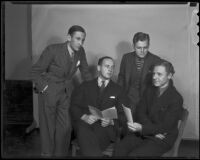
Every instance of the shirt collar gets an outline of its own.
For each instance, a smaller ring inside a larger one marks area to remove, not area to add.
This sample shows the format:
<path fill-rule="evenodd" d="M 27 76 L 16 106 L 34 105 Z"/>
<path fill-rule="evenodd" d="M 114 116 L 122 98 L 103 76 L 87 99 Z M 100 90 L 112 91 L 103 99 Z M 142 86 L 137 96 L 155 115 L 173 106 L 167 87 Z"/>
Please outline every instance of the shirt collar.
<path fill-rule="evenodd" d="M 67 44 L 67 48 L 70 55 L 71 57 L 74 52 L 70 46 L 68 42 Z"/>
<path fill-rule="evenodd" d="M 169 85 L 169 82 L 168 85 L 165 86 L 161 88 L 158 88 L 159 96 L 161 96 L 167 89 Z"/>
<path fill-rule="evenodd" d="M 102 84 L 103 79 L 100 77 L 98 77 L 98 86 L 100 87 Z M 107 86 L 110 80 L 104 80 L 105 82 L 105 88 Z"/>

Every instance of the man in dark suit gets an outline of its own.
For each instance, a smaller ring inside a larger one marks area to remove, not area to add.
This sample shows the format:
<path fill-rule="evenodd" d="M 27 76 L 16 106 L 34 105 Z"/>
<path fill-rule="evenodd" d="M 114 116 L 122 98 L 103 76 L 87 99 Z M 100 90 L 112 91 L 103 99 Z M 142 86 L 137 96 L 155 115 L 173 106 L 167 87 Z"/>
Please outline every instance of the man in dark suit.
<path fill-rule="evenodd" d="M 102 156 L 102 151 L 109 145 L 111 141 L 115 141 L 117 133 L 120 127 L 126 126 L 126 118 L 122 107 L 122 103 L 127 105 L 126 97 L 121 87 L 112 81 L 111 78 L 113 74 L 114 68 L 114 60 L 110 57 L 103 57 L 99 59 L 97 69 L 99 73 L 99 76 L 93 80 L 86 82 L 82 83 L 79 88 L 73 92 L 70 110 L 71 112 L 73 124 L 80 148 L 82 156 Z M 117 111 L 118 119 L 104 118 L 100 118 L 92 113 L 89 109 L 89 105 L 95 107 L 102 111 L 109 108 L 115 107 Z"/>
<path fill-rule="evenodd" d="M 182 97 L 173 85 L 172 76 L 175 72 L 171 63 L 164 61 L 156 64 L 153 70 L 153 86 L 148 87 L 145 91 L 143 96 L 136 110 L 136 121 L 133 123 L 127 123 L 129 131 L 127 135 L 116 147 L 114 156 L 127 156 L 142 157 L 147 156 L 154 157 L 160 156 L 169 150 L 173 145 L 178 135 L 178 120 L 180 119 L 182 112 L 183 99 Z"/>
<path fill-rule="evenodd" d="M 68 109 L 69 109 L 71 93 L 73 88 L 72 79 L 73 76 L 79 67 L 83 80 L 89 80 L 92 78 L 89 72 L 85 52 L 82 46 L 84 42 L 86 34 L 85 30 L 81 26 L 75 25 L 68 29 L 67 42 L 63 43 L 50 45 L 45 48 L 38 61 L 33 65 L 31 75 L 36 88 L 39 93 L 39 99 L 44 104 L 39 104 L 39 118 L 41 141 L 41 152 L 42 156 L 64 156 L 68 154 L 68 150 L 70 142 L 71 132 L 71 124 L 70 117 Z"/>
<path fill-rule="evenodd" d="M 134 35 L 133 39 L 133 43 L 134 51 L 123 55 L 120 67 L 120 71 L 118 77 L 118 84 L 122 86 L 125 90 L 129 98 L 132 105 L 132 111 L 134 112 L 137 105 L 147 85 L 151 83 L 151 69 L 154 64 L 159 61 L 161 61 L 159 57 L 149 52 L 150 39 L 148 34 L 141 32 L 139 32 Z"/>

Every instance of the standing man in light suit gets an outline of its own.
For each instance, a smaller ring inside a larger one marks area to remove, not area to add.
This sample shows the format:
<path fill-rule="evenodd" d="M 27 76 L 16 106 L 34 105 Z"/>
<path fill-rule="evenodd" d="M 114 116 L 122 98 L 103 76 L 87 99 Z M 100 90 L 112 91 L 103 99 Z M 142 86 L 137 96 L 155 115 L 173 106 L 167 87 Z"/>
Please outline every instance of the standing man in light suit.
<path fill-rule="evenodd" d="M 68 155 L 68 150 L 70 142 L 71 134 L 71 124 L 69 112 L 70 101 L 71 95 L 73 89 L 72 78 L 79 67 L 83 80 L 90 80 L 92 77 L 88 69 L 88 65 L 84 49 L 82 46 L 86 36 L 86 32 L 81 26 L 75 25 L 68 30 L 67 41 L 63 43 L 50 45 L 45 48 L 40 57 L 38 61 L 33 65 L 31 74 L 33 82 L 36 88 L 39 93 L 39 97 L 43 103 L 39 107 L 39 121 L 40 125 L 41 145 L 41 155 L 45 157 L 56 156 L 64 156 Z"/>

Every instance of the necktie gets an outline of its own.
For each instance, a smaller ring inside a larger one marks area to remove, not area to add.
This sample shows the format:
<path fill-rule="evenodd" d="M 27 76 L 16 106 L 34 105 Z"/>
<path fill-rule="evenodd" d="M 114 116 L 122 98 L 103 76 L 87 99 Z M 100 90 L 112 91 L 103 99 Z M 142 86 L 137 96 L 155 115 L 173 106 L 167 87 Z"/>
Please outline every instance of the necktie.
<path fill-rule="evenodd" d="M 74 54 L 76 53 L 72 52 L 71 53 L 71 60 L 74 61 Z"/>
<path fill-rule="evenodd" d="M 102 84 L 100 88 L 100 92 L 104 92 L 103 91 L 105 87 L 105 81 L 102 81 Z"/>

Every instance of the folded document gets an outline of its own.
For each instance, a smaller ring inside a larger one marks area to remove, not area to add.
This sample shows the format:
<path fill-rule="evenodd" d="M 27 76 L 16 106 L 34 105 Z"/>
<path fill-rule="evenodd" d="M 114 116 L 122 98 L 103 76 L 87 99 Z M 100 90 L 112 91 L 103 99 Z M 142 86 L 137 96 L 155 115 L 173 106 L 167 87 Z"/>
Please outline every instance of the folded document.
<path fill-rule="evenodd" d="M 133 119 L 131 109 L 122 104 L 123 108 L 124 111 L 126 116 L 129 123 L 133 123 Z"/>
<path fill-rule="evenodd" d="M 99 118 L 99 119 L 104 118 L 113 119 L 117 119 L 118 118 L 117 113 L 117 111 L 115 107 L 113 107 L 106 109 L 102 111 L 101 111 L 97 108 L 92 106 L 88 106 L 89 108 L 90 113 L 95 116 Z"/>

